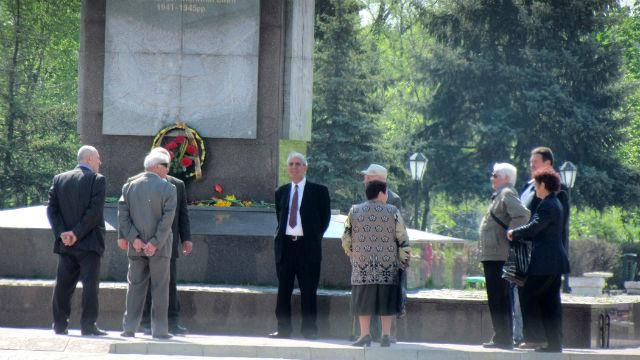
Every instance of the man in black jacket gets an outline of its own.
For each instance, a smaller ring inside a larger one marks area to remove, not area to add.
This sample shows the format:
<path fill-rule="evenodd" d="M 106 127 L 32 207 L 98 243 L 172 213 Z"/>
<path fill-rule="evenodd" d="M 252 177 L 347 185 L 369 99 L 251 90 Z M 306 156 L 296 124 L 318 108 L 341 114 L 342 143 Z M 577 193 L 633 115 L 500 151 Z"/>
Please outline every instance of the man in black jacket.
<path fill-rule="evenodd" d="M 293 152 L 288 155 L 287 168 L 291 183 L 282 186 L 275 191 L 276 214 L 278 223 L 274 246 L 278 286 L 276 313 L 278 324 L 277 332 L 270 334 L 269 337 L 280 338 L 289 338 L 292 332 L 291 319 L 291 297 L 294 285 L 294 279 L 297 278 L 301 294 L 302 321 L 301 332 L 304 337 L 310 339 L 317 339 L 317 303 L 316 294 L 319 282 L 322 254 L 321 241 L 330 221 L 330 199 L 327 187 L 306 180 L 307 162 L 303 154 Z"/>
<path fill-rule="evenodd" d="M 53 316 L 53 328 L 56 334 L 68 334 L 68 322 L 71 310 L 71 298 L 79 280 L 83 283 L 81 326 L 82 336 L 93 335 L 101 336 L 108 334 L 95 326 L 98 313 L 98 294 L 101 257 L 104 251 L 105 228 L 103 215 L 105 199 L 106 183 L 104 176 L 98 173 L 101 163 L 99 153 L 94 147 L 84 145 L 78 151 L 78 165 L 72 170 L 55 176 L 49 192 L 47 214 L 54 236 L 54 251 L 59 257 L 52 304 Z"/>

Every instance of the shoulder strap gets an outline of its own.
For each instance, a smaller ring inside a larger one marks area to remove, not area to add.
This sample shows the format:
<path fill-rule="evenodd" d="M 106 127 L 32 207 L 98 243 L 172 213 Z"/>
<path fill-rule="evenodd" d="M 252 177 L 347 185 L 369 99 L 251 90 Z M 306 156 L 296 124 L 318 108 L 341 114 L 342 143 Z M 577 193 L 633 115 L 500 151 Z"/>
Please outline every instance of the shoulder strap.
<path fill-rule="evenodd" d="M 494 211 L 490 211 L 490 214 L 494 221 L 498 223 L 500 225 L 506 230 L 508 230 L 509 227 L 496 216 L 493 212 Z"/>

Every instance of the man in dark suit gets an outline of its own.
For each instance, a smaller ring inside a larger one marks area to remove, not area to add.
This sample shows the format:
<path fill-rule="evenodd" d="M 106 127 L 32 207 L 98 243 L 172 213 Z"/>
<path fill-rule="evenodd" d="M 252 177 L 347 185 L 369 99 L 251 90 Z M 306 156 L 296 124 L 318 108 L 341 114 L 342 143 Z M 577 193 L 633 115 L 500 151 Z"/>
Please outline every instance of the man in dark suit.
<path fill-rule="evenodd" d="M 287 168 L 291 183 L 282 186 L 275 191 L 276 214 L 278 224 L 274 244 L 276 268 L 279 283 L 276 310 L 278 330 L 268 336 L 275 338 L 289 338 L 292 332 L 291 317 L 291 297 L 294 285 L 294 279 L 297 278 L 301 294 L 302 325 L 301 332 L 306 339 L 317 339 L 317 302 L 316 295 L 320 274 L 322 253 L 321 248 L 321 241 L 330 221 L 330 199 L 327 187 L 306 180 L 307 162 L 303 154 L 293 152 L 288 155 Z"/>
<path fill-rule="evenodd" d="M 181 251 L 184 256 L 190 255 L 193 248 L 193 244 L 191 240 L 190 223 L 185 183 L 181 180 L 172 176 L 167 175 L 165 179 L 176 187 L 177 199 L 177 206 L 172 225 L 173 240 L 170 264 L 169 291 L 168 319 L 169 327 L 169 333 L 176 335 L 182 335 L 187 333 L 187 329 L 181 325 L 179 321 L 180 305 L 177 292 L 177 270 L 176 263 Z M 151 307 L 152 301 L 150 288 L 148 291 L 142 316 L 141 324 L 145 335 L 151 335 Z M 167 150 L 161 147 L 153 148 L 152 151 L 158 151 L 170 156 Z M 120 249 L 127 250 L 128 245 L 126 240 L 119 242 Z M 128 179 L 127 182 L 133 181 L 145 173 L 141 173 Z"/>
<path fill-rule="evenodd" d="M 49 191 L 47 213 L 54 235 L 54 253 L 58 253 L 59 259 L 52 303 L 53 317 L 53 328 L 56 334 L 68 334 L 68 321 L 71 309 L 71 299 L 79 279 L 83 284 L 81 327 L 82 336 L 95 335 L 100 336 L 108 334 L 95 326 L 98 313 L 98 298 L 100 267 L 100 259 L 104 251 L 105 228 L 103 215 L 105 199 L 106 179 L 98 173 L 101 163 L 99 153 L 94 147 L 85 145 L 79 149 L 77 158 L 78 164 L 73 170 L 56 175 Z"/>

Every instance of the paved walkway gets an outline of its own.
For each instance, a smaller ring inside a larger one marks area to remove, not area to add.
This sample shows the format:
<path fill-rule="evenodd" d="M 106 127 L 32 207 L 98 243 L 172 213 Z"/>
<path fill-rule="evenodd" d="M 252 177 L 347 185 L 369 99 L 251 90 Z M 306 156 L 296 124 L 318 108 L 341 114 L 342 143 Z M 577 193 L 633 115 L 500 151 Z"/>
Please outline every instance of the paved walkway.
<path fill-rule="evenodd" d="M 268 359 L 272 358 L 313 360 L 318 359 L 353 359 L 362 360 L 385 359 L 437 360 L 442 359 L 453 360 L 495 359 L 504 360 L 550 359 L 567 359 L 571 360 L 594 359 L 607 360 L 640 359 L 640 349 L 582 350 L 567 349 L 563 354 L 543 354 L 519 350 L 509 351 L 485 349 L 480 346 L 443 344 L 409 343 L 396 344 L 389 348 L 380 348 L 378 344 L 366 349 L 352 348 L 346 341 L 330 340 L 319 340 L 315 341 L 274 339 L 250 337 L 190 335 L 163 341 L 154 341 L 148 336 L 139 336 L 133 339 L 121 338 L 117 332 L 110 332 L 108 337 L 81 337 L 78 330 L 71 330 L 68 336 L 55 335 L 51 330 L 0 328 L 0 359 L 25 359 L 29 360 L 56 359 L 128 359 L 134 360 L 161 359 L 184 360 L 202 356 L 220 359 L 250 359 L 255 358 Z"/>

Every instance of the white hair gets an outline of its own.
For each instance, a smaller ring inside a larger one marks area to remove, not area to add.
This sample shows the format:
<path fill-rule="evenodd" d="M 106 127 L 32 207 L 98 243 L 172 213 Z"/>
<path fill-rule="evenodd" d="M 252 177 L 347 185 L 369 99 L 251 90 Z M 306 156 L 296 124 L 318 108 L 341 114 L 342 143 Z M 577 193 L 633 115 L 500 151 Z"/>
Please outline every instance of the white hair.
<path fill-rule="evenodd" d="M 144 162 L 144 166 L 145 170 L 149 170 L 155 166 L 162 163 L 167 163 L 167 165 L 170 161 L 170 158 L 164 153 L 160 151 L 152 151 L 145 157 Z"/>
<path fill-rule="evenodd" d="M 79 148 L 77 155 L 77 161 L 80 163 L 86 162 L 86 161 L 89 157 L 98 153 L 97 149 L 94 147 L 89 145 L 85 145 Z"/>
<path fill-rule="evenodd" d="M 493 170 L 495 174 L 504 176 L 508 178 L 510 184 L 515 186 L 516 181 L 517 177 L 517 169 L 512 165 L 508 163 L 497 163 L 493 165 Z"/>
<path fill-rule="evenodd" d="M 294 158 L 299 158 L 306 167 L 308 164 L 306 159 L 304 155 L 300 153 L 293 151 L 288 154 L 287 163 L 287 164 Z"/>
<path fill-rule="evenodd" d="M 153 152 L 158 152 L 168 155 L 166 156 L 171 156 L 168 154 L 170 154 L 168 150 L 163 147 L 155 147 L 150 151 Z"/>

